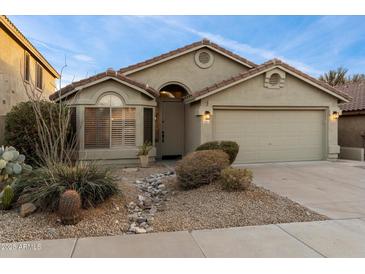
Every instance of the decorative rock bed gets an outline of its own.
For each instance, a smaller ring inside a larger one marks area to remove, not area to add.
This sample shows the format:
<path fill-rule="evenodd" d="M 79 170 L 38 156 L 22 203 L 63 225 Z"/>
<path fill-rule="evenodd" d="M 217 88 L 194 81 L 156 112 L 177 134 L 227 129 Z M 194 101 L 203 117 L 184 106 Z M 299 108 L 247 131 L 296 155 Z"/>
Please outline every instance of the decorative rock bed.
<path fill-rule="evenodd" d="M 131 201 L 128 205 L 128 220 L 130 224 L 129 228 L 127 233 L 132 234 L 141 234 L 151 232 L 153 232 L 153 228 L 154 216 L 159 209 L 163 202 L 166 200 L 168 192 L 165 185 L 163 183 L 164 180 L 169 177 L 175 176 L 175 173 L 172 171 L 166 171 L 168 172 L 154 174 L 147 177 L 142 180 L 136 180 L 135 183 L 136 187 L 143 193 L 140 195 L 138 195 L 138 200 L 136 203 Z"/>

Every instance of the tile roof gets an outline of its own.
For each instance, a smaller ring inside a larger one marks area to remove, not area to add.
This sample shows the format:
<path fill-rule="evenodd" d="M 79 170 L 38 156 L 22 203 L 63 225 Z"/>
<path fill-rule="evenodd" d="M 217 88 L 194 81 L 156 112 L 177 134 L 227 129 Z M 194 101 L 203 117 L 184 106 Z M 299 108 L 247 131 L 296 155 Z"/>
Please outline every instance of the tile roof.
<path fill-rule="evenodd" d="M 70 84 L 59 90 L 49 96 L 50 100 L 55 100 L 60 97 L 73 93 L 77 87 L 79 87 L 93 82 L 102 79 L 106 77 L 110 77 L 115 78 L 128 83 L 136 87 L 144 90 L 150 94 L 155 97 L 158 96 L 158 92 L 154 89 L 143 83 L 138 82 L 127 77 L 118 72 L 111 69 L 109 69 L 106 71 L 92 76 Z"/>
<path fill-rule="evenodd" d="M 352 98 L 347 94 L 341 91 L 340 90 L 329 85 L 324 82 L 314 78 L 304 73 L 285 63 L 278 59 L 272 59 L 254 68 L 224 80 L 204 89 L 194 92 L 192 97 L 197 98 L 220 88 L 228 86 L 234 83 L 248 78 L 253 75 L 257 74 L 271 67 L 280 66 L 304 78 L 328 90 L 336 94 L 349 100 Z"/>
<path fill-rule="evenodd" d="M 124 73 L 126 73 L 135 69 L 137 69 L 160 61 L 164 59 L 190 50 L 197 47 L 206 45 L 211 47 L 219 51 L 220 51 L 229 56 L 240 61 L 241 62 L 246 64 L 251 67 L 255 67 L 258 66 L 254 63 L 228 50 L 214 43 L 207 39 L 203 39 L 203 40 L 193 43 L 177 49 L 144 61 L 139 63 L 122 68 L 117 72 Z"/>
<path fill-rule="evenodd" d="M 339 105 L 343 112 L 344 111 L 356 111 L 365 110 L 365 81 L 360 81 L 362 82 L 350 83 L 346 84 L 336 87 L 353 98 L 351 101 L 347 103 L 343 103 Z"/>

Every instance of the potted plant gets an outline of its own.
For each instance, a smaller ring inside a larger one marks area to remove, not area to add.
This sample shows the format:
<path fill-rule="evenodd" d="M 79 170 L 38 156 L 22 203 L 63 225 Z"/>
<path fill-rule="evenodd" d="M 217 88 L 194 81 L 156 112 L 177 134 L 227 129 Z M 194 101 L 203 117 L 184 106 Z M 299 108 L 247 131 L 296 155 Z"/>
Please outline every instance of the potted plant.
<path fill-rule="evenodd" d="M 139 151 L 137 155 L 139 156 L 140 162 L 142 168 L 147 167 L 148 167 L 149 159 L 149 153 L 152 148 L 152 144 L 150 142 L 146 142 L 141 146 L 139 147 Z"/>

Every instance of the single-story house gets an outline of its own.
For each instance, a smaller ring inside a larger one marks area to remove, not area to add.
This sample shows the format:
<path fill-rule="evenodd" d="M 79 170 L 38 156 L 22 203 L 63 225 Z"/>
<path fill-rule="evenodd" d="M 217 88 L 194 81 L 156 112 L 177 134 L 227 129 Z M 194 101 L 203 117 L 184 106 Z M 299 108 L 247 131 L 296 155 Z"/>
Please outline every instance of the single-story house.
<path fill-rule="evenodd" d="M 337 117 L 340 112 L 339 103 L 349 102 L 350 96 L 276 59 L 258 65 L 208 40 L 200 41 L 116 71 L 110 70 L 71 84 L 61 89 L 50 97 L 53 101 L 65 100 L 76 109 L 76 125 L 79 142 L 79 159 L 84 160 L 101 160 L 107 163 L 137 164 L 137 147 L 147 141 L 152 142 L 154 147 L 150 154 L 150 158 L 161 158 L 178 157 L 192 151 L 202 143 L 213 140 L 235 140 L 241 147 L 235 163 L 244 163 L 336 159 L 340 150 L 337 137 Z"/>
<path fill-rule="evenodd" d="M 340 157 L 346 159 L 357 160 L 364 161 L 365 129 L 365 80 L 360 82 L 348 83 L 338 87 L 338 88 L 352 97 L 351 102 L 339 104 L 343 114 L 339 118 L 338 126 L 339 128 L 339 144 L 341 147 Z"/>

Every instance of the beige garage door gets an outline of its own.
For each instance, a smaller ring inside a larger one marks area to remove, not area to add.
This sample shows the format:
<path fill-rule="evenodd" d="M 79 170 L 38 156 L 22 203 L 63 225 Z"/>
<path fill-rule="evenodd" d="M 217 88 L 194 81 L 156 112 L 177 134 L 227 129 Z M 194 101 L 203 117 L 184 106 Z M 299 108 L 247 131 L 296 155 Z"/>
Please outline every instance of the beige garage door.
<path fill-rule="evenodd" d="M 324 127 L 325 121 L 324 111 L 318 110 L 215 110 L 213 118 L 213 136 L 215 140 L 232 140 L 237 142 L 240 146 L 240 150 L 235 163 L 248 163 L 265 162 L 288 161 L 313 160 L 322 160 L 324 153 L 324 139 L 325 132 Z"/>

